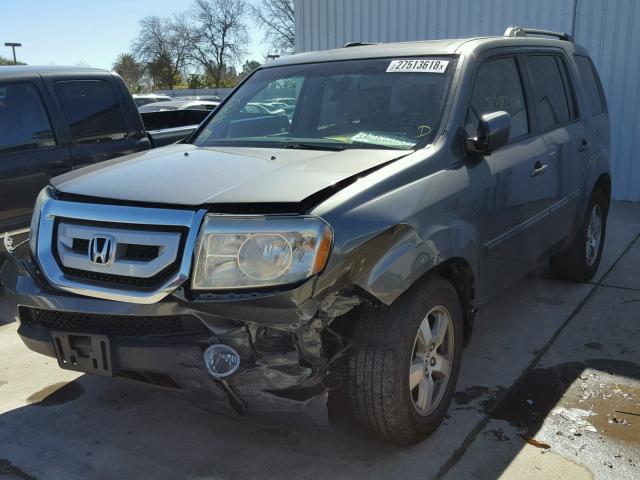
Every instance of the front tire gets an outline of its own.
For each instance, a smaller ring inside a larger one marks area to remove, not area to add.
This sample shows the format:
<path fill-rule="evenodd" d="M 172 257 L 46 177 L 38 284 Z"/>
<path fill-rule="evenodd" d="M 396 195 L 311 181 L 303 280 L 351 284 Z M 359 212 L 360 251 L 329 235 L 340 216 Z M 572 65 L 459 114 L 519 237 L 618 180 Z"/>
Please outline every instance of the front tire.
<path fill-rule="evenodd" d="M 576 236 L 570 246 L 565 250 L 551 257 L 550 262 L 551 270 L 557 278 L 568 281 L 579 282 L 586 282 L 594 276 L 599 266 L 604 246 L 609 200 L 601 189 L 595 189 L 592 194 L 585 217 Z"/>
<path fill-rule="evenodd" d="M 463 316 L 459 298 L 455 289 L 449 282 L 439 276 L 430 276 L 420 281 L 388 308 L 371 308 L 366 310 L 354 321 L 354 348 L 348 367 L 348 388 L 352 411 L 357 422 L 374 435 L 386 441 L 402 446 L 419 443 L 435 430 L 443 420 L 452 399 L 460 366 L 463 346 Z"/>

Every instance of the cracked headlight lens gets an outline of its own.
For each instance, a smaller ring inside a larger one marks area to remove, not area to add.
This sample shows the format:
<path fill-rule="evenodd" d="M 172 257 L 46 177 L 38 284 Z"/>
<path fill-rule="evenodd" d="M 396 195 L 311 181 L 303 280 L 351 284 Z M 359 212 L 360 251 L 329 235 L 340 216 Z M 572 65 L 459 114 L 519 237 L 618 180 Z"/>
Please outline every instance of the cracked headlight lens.
<path fill-rule="evenodd" d="M 277 217 L 207 215 L 200 233 L 196 250 L 195 264 L 192 286 L 193 290 L 220 290 L 263 287 L 296 283 L 304 280 L 322 271 L 328 259 L 333 239 L 332 229 L 322 220 L 315 217 Z"/>

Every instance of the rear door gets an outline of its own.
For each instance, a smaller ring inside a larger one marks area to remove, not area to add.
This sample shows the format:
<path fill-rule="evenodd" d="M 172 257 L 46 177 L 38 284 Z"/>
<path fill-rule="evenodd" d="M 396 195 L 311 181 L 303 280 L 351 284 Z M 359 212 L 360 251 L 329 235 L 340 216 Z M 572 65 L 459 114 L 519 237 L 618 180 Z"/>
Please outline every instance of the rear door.
<path fill-rule="evenodd" d="M 542 169 L 536 179 L 542 189 L 549 208 L 549 221 L 543 225 L 545 230 L 537 229 L 536 234 L 547 251 L 566 238 L 572 231 L 579 202 L 580 189 L 590 148 L 589 134 L 578 110 L 574 87 L 575 80 L 567 67 L 567 62 L 563 53 L 556 50 L 525 55 L 524 61 L 531 90 L 531 105 L 535 113 L 538 129 L 548 149 L 548 154 L 541 164 Z"/>
<path fill-rule="evenodd" d="M 598 156 L 607 156 L 610 148 L 610 137 L 608 113 L 606 100 L 602 85 L 594 65 L 589 57 L 580 55 L 574 55 L 574 59 L 582 82 L 583 101 L 579 103 L 582 105 L 584 110 L 582 113 L 583 117 L 589 117 L 588 126 L 589 144 L 589 153 Z"/>
<path fill-rule="evenodd" d="M 53 84 L 53 88 L 67 125 L 71 151 L 75 165 L 79 167 L 148 148 L 149 142 L 141 128 L 132 129 L 128 124 L 126 115 L 128 111 L 121 102 L 120 90 L 108 78 L 92 79 L 82 79 L 56 80 Z"/>
<path fill-rule="evenodd" d="M 33 206 L 38 193 L 48 182 L 51 177 L 69 171 L 73 166 L 70 154 L 55 133 L 49 113 L 40 94 L 42 84 L 37 74 L 28 79 L 0 81 L 0 236 L 6 232 L 12 232 L 28 227 Z"/>
<path fill-rule="evenodd" d="M 581 79 L 584 92 L 586 96 L 589 112 L 593 120 L 593 132 L 596 136 L 595 141 L 608 144 L 608 133 L 607 106 L 604 91 L 594 65 L 589 57 L 581 55 L 574 55 L 574 59 Z"/>
<path fill-rule="evenodd" d="M 535 121 L 526 100 L 523 67 L 521 58 L 515 54 L 486 58 L 478 68 L 465 123 L 466 134 L 473 137 L 482 114 L 505 111 L 511 115 L 510 139 L 507 145 L 482 158 L 467 161 L 471 185 L 476 189 L 476 201 L 474 207 L 477 214 L 478 235 L 483 246 L 483 255 L 480 268 L 483 279 L 481 297 L 488 298 L 528 272 L 543 252 L 544 246 L 534 233 L 542 228 L 548 218 L 548 199 L 540 183 L 532 172 L 547 159 L 548 149 L 542 137 L 536 134 Z"/>

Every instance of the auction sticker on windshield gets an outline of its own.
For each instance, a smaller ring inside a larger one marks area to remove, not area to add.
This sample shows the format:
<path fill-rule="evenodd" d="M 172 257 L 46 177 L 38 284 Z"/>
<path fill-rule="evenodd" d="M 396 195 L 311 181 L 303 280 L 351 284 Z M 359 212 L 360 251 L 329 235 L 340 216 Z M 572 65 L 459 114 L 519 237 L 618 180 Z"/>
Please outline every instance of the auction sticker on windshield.
<path fill-rule="evenodd" d="M 422 73 L 444 73 L 447 67 L 449 62 L 448 60 L 430 59 L 403 59 L 399 60 L 395 60 L 391 61 L 386 71 L 387 72 L 399 72 Z"/>

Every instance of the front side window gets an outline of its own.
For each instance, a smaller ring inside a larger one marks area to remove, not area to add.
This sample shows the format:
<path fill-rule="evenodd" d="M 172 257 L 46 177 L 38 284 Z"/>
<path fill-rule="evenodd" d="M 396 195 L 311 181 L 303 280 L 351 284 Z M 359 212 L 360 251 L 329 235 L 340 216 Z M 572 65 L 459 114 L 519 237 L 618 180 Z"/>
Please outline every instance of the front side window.
<path fill-rule="evenodd" d="M 28 83 L 18 83 L 16 84 L 0 84 L 0 153 L 43 147 L 49 147 L 55 145 L 55 141 L 51 125 L 41 99 L 35 87 Z"/>
<path fill-rule="evenodd" d="M 510 139 L 514 139 L 529 133 L 529 126 L 527 110 L 520 75 L 514 58 L 510 57 L 491 60 L 483 63 L 479 69 L 474 87 L 465 125 L 468 136 L 475 136 L 482 115 L 499 111 L 506 111 L 511 117 Z"/>
<path fill-rule="evenodd" d="M 107 82 L 100 80 L 87 80 L 77 81 L 60 81 L 56 83 L 56 92 L 59 99 L 66 119 L 70 126 L 72 138 L 79 143 L 121 139 L 125 137 L 127 131 L 115 92 Z"/>
<path fill-rule="evenodd" d="M 567 122 L 574 116 L 571 98 L 567 93 L 566 84 L 566 73 L 560 59 L 556 56 L 545 55 L 526 56 L 526 67 L 533 91 L 534 100 L 539 128 L 545 130 Z"/>
<path fill-rule="evenodd" d="M 409 149 L 419 148 L 433 141 L 440 123 L 456 61 L 451 57 L 404 59 L 368 59 L 266 68 L 258 71 L 233 94 L 219 109 L 193 142 L 199 146 L 233 145 L 247 146 L 342 149 L 346 148 Z"/>

